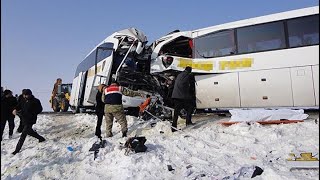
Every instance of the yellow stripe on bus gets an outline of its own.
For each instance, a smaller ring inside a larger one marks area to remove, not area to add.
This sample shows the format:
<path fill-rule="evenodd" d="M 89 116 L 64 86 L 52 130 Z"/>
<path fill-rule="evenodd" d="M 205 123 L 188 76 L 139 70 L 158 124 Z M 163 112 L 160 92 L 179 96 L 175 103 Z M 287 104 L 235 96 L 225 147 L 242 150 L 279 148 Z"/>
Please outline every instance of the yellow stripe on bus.
<path fill-rule="evenodd" d="M 242 58 L 244 59 L 235 60 L 223 61 L 219 61 L 219 69 L 222 70 L 231 70 L 243 68 L 248 68 L 252 66 L 253 62 L 253 58 Z"/>
<path fill-rule="evenodd" d="M 188 66 L 193 67 L 191 68 L 196 69 L 208 71 L 213 70 L 213 63 L 212 61 L 208 61 L 194 62 L 192 60 L 183 58 L 179 58 L 178 60 L 179 62 L 178 67 L 184 68 Z"/>

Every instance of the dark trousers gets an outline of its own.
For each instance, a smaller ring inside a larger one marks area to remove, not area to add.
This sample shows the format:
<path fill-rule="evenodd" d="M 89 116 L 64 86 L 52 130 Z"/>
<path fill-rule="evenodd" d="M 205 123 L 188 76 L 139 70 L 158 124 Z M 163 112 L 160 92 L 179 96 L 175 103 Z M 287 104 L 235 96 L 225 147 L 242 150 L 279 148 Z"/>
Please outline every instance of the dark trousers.
<path fill-rule="evenodd" d="M 96 126 L 95 135 L 99 137 L 100 139 L 101 137 L 101 127 L 103 118 L 103 114 L 97 114 L 97 122 Z"/>
<path fill-rule="evenodd" d="M 17 132 L 21 133 L 22 132 L 24 125 L 23 127 L 22 121 L 22 117 L 18 115 L 20 119 L 20 121 L 19 125 L 17 129 Z"/>
<path fill-rule="evenodd" d="M 27 124 L 29 125 L 24 125 L 23 128 L 22 133 L 19 140 L 15 151 L 18 152 L 20 151 L 22 147 L 27 135 L 29 135 L 33 137 L 38 139 L 40 141 L 44 141 L 45 139 L 45 138 L 41 136 L 36 132 L 32 129 L 32 126 L 34 125 L 31 125 Z"/>
<path fill-rule="evenodd" d="M 180 113 L 181 110 L 184 109 L 187 111 L 186 119 L 186 123 L 187 125 L 192 123 L 191 118 L 194 107 L 194 104 L 192 100 L 174 99 L 174 115 L 172 125 L 173 127 L 177 128 L 177 123 L 178 117 Z"/>
<path fill-rule="evenodd" d="M 7 120 L 8 121 L 9 127 L 9 133 L 10 137 L 13 133 L 13 131 L 15 126 L 14 122 L 14 118 L 9 118 L 5 119 L 1 119 L 1 141 L 2 139 L 3 134 L 6 124 Z"/>

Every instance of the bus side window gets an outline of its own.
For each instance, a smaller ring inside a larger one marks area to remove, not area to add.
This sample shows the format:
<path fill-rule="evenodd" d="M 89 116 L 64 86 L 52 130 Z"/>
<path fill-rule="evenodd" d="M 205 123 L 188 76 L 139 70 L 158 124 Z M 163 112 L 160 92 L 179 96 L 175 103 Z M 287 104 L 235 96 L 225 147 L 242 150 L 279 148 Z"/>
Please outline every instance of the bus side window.
<path fill-rule="evenodd" d="M 299 18 L 298 18 L 290 20 L 287 21 L 289 40 L 289 47 L 295 47 L 311 45 L 319 44 L 319 15 L 315 15 L 311 16 Z"/>

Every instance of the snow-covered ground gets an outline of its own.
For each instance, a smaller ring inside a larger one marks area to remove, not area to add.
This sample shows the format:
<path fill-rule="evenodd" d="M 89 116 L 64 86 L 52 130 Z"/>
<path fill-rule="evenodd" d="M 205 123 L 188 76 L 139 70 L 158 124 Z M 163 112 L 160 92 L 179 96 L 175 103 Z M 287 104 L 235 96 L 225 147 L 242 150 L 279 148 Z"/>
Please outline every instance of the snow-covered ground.
<path fill-rule="evenodd" d="M 15 132 L 12 139 L 8 139 L 8 126 L 5 130 L 4 139 L 1 143 L 1 180 L 18 179 L 82 179 L 86 180 L 105 179 L 141 179 L 145 180 L 164 179 L 222 179 L 227 176 L 231 176 L 243 167 L 258 166 L 265 171 L 253 179 L 291 179 L 318 179 L 319 169 L 290 170 L 286 160 L 291 152 L 308 152 L 319 153 L 319 114 L 317 113 L 301 123 L 261 126 L 263 125 L 241 123 L 226 127 L 218 123 L 231 118 L 214 115 L 197 115 L 192 119 L 197 124 L 185 129 L 185 121 L 180 118 L 178 126 L 184 131 L 171 133 L 169 121 L 159 122 L 152 128 L 148 122 L 138 121 L 135 117 L 127 116 L 130 136 L 143 135 L 147 138 L 146 145 L 149 149 L 144 153 L 130 153 L 126 157 L 125 150 L 120 147 L 120 143 L 124 143 L 127 138 L 121 138 L 120 125 L 115 123 L 113 129 L 114 137 L 107 139 L 107 147 L 99 150 L 98 157 L 95 161 L 93 153 L 88 151 L 97 139 L 94 135 L 96 116 L 87 114 L 65 115 L 39 115 L 37 123 L 33 128 L 48 140 L 40 144 L 36 139 L 28 136 L 22 148 L 21 152 L 14 156 L 10 153 L 14 150 L 20 136 Z M 174 170 L 169 172 L 167 165 L 171 165 Z M 103 134 L 105 131 L 105 121 L 102 125 Z M 16 126 L 18 125 L 18 118 L 15 118 Z M 68 146 L 72 147 L 73 151 L 68 150 Z"/>

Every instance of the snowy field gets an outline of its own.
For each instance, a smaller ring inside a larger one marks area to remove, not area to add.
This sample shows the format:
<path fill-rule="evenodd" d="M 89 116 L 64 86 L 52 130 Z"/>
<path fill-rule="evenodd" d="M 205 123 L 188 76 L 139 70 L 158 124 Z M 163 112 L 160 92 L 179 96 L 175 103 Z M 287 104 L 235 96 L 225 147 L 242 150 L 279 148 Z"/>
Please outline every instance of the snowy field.
<path fill-rule="evenodd" d="M 15 132 L 12 139 L 8 139 L 8 127 L 6 127 L 1 146 L 1 180 L 18 179 L 46 180 L 51 179 L 76 179 L 91 180 L 100 179 L 104 180 L 111 179 L 117 180 L 130 179 L 152 180 L 157 179 L 222 179 L 228 176 L 236 177 L 236 173 L 243 167 L 258 166 L 264 170 L 262 174 L 252 179 L 284 180 L 289 179 L 319 179 L 319 169 L 312 169 L 290 170 L 286 160 L 291 152 L 308 152 L 319 153 L 319 113 L 314 113 L 304 122 L 300 123 L 276 125 L 265 125 L 240 123 L 228 127 L 222 126 L 219 122 L 229 120 L 228 116 L 207 115 L 203 114 L 193 117 L 194 126 L 185 128 L 185 121 L 180 118 L 178 126 L 184 131 L 171 133 L 169 121 L 158 122 L 153 128 L 146 122 L 138 121 L 135 117 L 128 116 L 129 136 L 142 135 L 147 138 L 146 145 L 149 149 L 144 153 L 130 153 L 126 157 L 125 150 L 121 148 L 120 144 L 125 142 L 127 138 L 121 138 L 120 127 L 118 123 L 114 124 L 113 131 L 114 137 L 107 139 L 107 147 L 99 150 L 98 157 L 95 161 L 93 153 L 88 151 L 97 139 L 94 135 L 96 116 L 87 114 L 65 115 L 40 115 L 34 129 L 48 140 L 40 144 L 36 139 L 28 136 L 22 148 L 21 152 L 14 156 L 11 154 L 14 150 L 20 136 Z M 105 132 L 105 121 L 102 125 L 103 134 Z M 167 165 L 171 165 L 174 170 L 169 171 Z M 18 125 L 18 118 L 15 118 L 16 126 Z M 68 146 L 72 147 L 73 151 L 68 150 Z"/>

